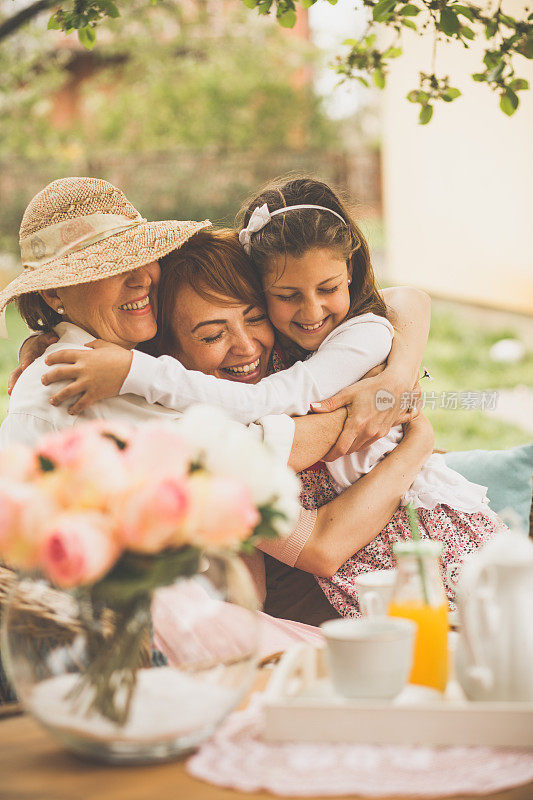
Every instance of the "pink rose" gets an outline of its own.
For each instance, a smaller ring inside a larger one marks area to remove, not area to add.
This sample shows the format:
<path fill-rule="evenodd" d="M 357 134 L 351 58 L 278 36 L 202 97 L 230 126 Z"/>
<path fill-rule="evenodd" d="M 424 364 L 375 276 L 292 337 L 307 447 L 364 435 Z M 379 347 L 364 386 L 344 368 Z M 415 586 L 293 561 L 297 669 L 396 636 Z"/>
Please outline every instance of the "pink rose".
<path fill-rule="evenodd" d="M 103 515 L 96 513 L 71 512 L 59 515 L 45 531 L 40 544 L 38 558 L 39 565 L 52 582 L 58 586 L 66 588 L 95 583 L 107 573 L 117 560 L 121 551 L 114 537 L 110 520 Z"/>
<path fill-rule="evenodd" d="M 180 476 L 172 477 L 167 476 L 152 481 L 141 487 L 137 487 L 124 496 L 117 511 L 117 520 L 120 540 L 126 549 L 148 553 L 158 552 L 173 543 L 187 513 L 189 505 L 189 493 L 186 479 Z"/>
<path fill-rule="evenodd" d="M 14 444 L 6 448 L 0 450 L 0 476 L 4 476 L 10 479 L 20 481 L 29 481 L 36 477 L 37 473 L 37 463 L 34 451 L 26 445 L 20 444 Z"/>
<path fill-rule="evenodd" d="M 106 512 L 117 494 L 123 491 L 129 480 L 123 454 L 112 439 L 102 434 L 100 423 L 81 425 L 43 438 L 38 447 L 38 455 L 54 464 L 56 468 L 51 471 L 43 473 L 42 482 L 54 496 L 59 504 L 66 508 L 92 509 Z"/>
<path fill-rule="evenodd" d="M 211 546 L 229 546 L 237 544 L 249 537 L 260 520 L 260 516 L 253 502 L 251 492 L 245 484 L 237 479 L 229 477 L 211 476 L 198 471 L 190 477 L 191 510 L 187 520 L 186 529 L 193 541 L 200 545 Z"/>
<path fill-rule="evenodd" d="M 88 442 L 93 440 L 98 434 L 91 425 L 80 425 L 47 435 L 41 439 L 37 448 L 37 456 L 49 462 L 56 467 L 71 467 L 76 465 L 82 460 L 87 449 Z"/>
<path fill-rule="evenodd" d="M 133 431 L 124 455 L 128 468 L 128 473 L 135 479 L 142 481 L 160 476 L 178 476 L 187 474 L 191 457 L 191 449 L 184 439 L 170 426 L 159 424 L 144 424 Z"/>
<path fill-rule="evenodd" d="M 43 520 L 49 519 L 56 509 L 50 498 L 36 487 L 30 484 L 16 483 L 3 478 L 0 482 L 0 559 L 14 568 L 31 569 L 36 566 Z"/>

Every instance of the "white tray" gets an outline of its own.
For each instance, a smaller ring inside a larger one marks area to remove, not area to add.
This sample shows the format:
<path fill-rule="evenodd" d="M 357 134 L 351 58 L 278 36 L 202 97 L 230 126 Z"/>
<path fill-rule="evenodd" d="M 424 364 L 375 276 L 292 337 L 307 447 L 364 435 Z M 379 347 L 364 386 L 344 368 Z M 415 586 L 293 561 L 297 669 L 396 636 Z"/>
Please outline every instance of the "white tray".
<path fill-rule="evenodd" d="M 306 645 L 297 645 L 286 652 L 272 676 L 266 692 L 266 698 L 264 738 L 269 741 L 320 741 L 374 744 L 475 745 L 533 748 L 533 703 L 497 702 L 471 702 L 465 699 L 458 684 L 451 681 L 444 697 L 433 691 L 409 686 L 393 701 L 353 700 L 341 697 L 335 693 L 329 679 L 322 651 Z"/>

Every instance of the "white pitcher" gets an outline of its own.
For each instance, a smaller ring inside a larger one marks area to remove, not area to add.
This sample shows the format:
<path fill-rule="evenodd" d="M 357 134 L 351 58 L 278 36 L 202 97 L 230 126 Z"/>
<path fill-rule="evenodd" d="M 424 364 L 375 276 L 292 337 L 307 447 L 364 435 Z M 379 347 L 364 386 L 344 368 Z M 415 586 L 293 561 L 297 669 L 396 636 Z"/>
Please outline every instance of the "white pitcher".
<path fill-rule="evenodd" d="M 465 562 L 457 590 L 457 601 L 460 624 L 460 633 L 456 659 L 457 677 L 467 697 L 472 700 L 533 701 L 533 542 L 522 534 L 512 532 L 499 534 L 481 550 Z"/>

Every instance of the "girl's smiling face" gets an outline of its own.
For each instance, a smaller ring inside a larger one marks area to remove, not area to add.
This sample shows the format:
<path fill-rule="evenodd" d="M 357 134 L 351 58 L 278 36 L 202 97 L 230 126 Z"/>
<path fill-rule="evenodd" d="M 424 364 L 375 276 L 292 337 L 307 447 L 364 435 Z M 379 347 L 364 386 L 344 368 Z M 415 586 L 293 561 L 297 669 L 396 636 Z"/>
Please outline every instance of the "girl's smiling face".
<path fill-rule="evenodd" d="M 245 383 L 256 383 L 267 375 L 274 339 L 274 332 L 263 309 L 238 303 L 235 299 L 221 295 L 214 297 L 212 301 L 203 297 L 190 286 L 184 286 L 179 289 L 176 300 L 176 313 L 172 321 L 172 330 L 176 346 L 173 354 L 186 368 L 196 370 L 222 378 Z"/>
<path fill-rule="evenodd" d="M 350 306 L 349 283 L 351 279 L 351 267 L 338 251 L 327 248 L 313 248 L 300 257 L 284 255 L 271 260 L 263 282 L 270 321 L 283 334 L 303 348 L 310 351 L 316 350 L 324 340 L 347 316 Z"/>

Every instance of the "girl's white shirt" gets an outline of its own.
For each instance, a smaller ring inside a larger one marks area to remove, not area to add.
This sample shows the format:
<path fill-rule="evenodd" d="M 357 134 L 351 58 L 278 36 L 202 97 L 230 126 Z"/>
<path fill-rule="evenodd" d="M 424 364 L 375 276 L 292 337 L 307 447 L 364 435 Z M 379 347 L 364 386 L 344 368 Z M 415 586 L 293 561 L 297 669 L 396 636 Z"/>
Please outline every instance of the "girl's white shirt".
<path fill-rule="evenodd" d="M 152 357 L 134 350 L 130 371 L 121 389 L 121 394 L 141 395 L 150 403 L 160 403 L 171 409 L 182 411 L 194 403 L 207 403 L 223 407 L 233 419 L 246 424 L 270 414 L 305 415 L 310 409 L 311 403 L 322 401 L 360 379 L 371 369 L 384 361 L 390 352 L 395 331 L 389 321 L 370 312 L 345 321 L 328 335 L 317 350 L 307 360 L 297 362 L 287 369 L 268 376 L 254 385 L 225 380 L 196 371 L 189 370 L 171 356 Z M 441 503 L 461 511 L 472 513 L 486 509 L 486 488 L 470 482 L 446 466 L 442 456 L 432 455 L 402 500 L 427 509 Z M 387 453 L 394 449 L 402 437 L 402 428 L 396 425 L 387 435 L 361 451 L 326 464 L 340 492 L 372 469 Z"/>
<path fill-rule="evenodd" d="M 44 386 L 41 380 L 44 373 L 50 369 L 44 362 L 48 354 L 64 349 L 84 349 L 87 343 L 94 340 L 93 336 L 72 323 L 61 322 L 54 329 L 60 340 L 51 346 L 23 372 L 16 384 L 10 397 L 8 414 L 0 428 L 0 449 L 16 442 L 34 446 L 44 434 L 64 429 L 91 420 L 100 419 L 135 425 L 150 421 L 171 421 L 179 418 L 180 411 L 149 403 L 142 396 L 124 395 L 97 402 L 80 415 L 68 415 L 68 406 L 74 401 L 58 406 L 52 406 L 49 401 L 51 396 L 69 382 L 63 381 Z M 273 451 L 287 464 L 294 438 L 294 422 L 288 415 L 269 415 L 251 427 L 255 435 L 267 442 Z"/>

